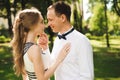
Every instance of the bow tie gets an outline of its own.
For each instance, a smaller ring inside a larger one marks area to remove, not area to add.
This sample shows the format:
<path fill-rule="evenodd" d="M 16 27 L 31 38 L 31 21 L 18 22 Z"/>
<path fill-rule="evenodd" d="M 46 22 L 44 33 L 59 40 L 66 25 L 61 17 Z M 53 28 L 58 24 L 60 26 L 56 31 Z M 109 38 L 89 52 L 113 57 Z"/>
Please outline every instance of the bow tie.
<path fill-rule="evenodd" d="M 73 27 L 71 30 L 64 34 L 60 35 L 58 33 L 58 38 L 61 39 L 62 39 L 66 40 L 67 39 L 66 36 L 67 35 L 73 31 L 74 29 Z"/>
<path fill-rule="evenodd" d="M 58 38 L 61 39 L 61 38 L 65 40 L 66 40 L 66 37 L 63 35 L 58 35 Z"/>

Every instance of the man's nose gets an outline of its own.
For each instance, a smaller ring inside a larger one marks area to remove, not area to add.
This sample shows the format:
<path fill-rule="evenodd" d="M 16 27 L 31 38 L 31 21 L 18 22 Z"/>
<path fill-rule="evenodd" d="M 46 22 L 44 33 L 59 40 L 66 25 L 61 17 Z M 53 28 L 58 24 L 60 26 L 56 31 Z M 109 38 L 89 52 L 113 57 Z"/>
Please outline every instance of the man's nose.
<path fill-rule="evenodd" d="M 50 23 L 49 21 L 47 26 L 51 27 L 52 26 L 51 21 Z"/>

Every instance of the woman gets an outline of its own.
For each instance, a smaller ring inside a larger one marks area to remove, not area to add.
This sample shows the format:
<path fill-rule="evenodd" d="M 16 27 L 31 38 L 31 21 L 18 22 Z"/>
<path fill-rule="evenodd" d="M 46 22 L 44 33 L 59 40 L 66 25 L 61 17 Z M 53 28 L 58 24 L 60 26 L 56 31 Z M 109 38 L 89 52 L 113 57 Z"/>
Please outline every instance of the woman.
<path fill-rule="evenodd" d="M 23 80 L 47 80 L 51 77 L 58 66 L 64 59 L 69 52 L 70 48 L 70 44 L 68 43 L 61 49 L 60 54 L 57 59 L 51 66 L 46 68 L 45 66 L 45 62 L 42 60 L 45 60 L 46 56 L 48 59 L 49 54 L 43 53 L 40 47 L 35 43 L 37 42 L 36 39 L 38 35 L 42 35 L 44 32 L 44 28 L 45 26 L 42 15 L 41 14 L 38 10 L 24 9 L 26 10 L 20 11 L 20 12 L 17 17 L 16 16 L 15 22 L 13 26 L 13 33 L 14 35 L 12 41 L 13 53 L 14 63 L 14 67 L 15 71 L 18 76 L 21 74 L 22 74 L 23 78 Z M 49 61 L 51 60 L 47 59 L 46 59 L 46 64 L 48 60 Z M 27 79 L 27 75 L 28 77 L 30 79 Z"/>

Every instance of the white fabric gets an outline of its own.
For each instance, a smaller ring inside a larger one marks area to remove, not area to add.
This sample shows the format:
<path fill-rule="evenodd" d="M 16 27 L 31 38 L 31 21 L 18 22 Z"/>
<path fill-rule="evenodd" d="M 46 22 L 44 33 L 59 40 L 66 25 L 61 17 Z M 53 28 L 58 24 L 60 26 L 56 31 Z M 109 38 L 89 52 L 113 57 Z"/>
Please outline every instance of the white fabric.
<path fill-rule="evenodd" d="M 29 58 L 28 53 L 25 53 L 24 58 L 25 69 L 30 72 L 35 72 L 34 69 L 33 63 L 31 62 Z M 43 52 L 44 53 L 40 55 L 42 55 L 43 65 L 44 63 L 44 69 L 45 69 L 49 68 L 50 62 L 50 52 L 47 52 L 50 50 L 47 50 Z M 38 80 L 36 79 L 31 79 L 34 80 Z"/>
<path fill-rule="evenodd" d="M 66 36 L 67 40 L 61 39 L 58 38 L 58 37 L 55 39 L 53 48 L 51 56 L 52 61 L 56 61 L 55 60 L 60 50 L 63 46 L 64 44 L 65 46 L 65 43 L 69 42 L 71 43 L 71 47 L 70 52 L 65 59 L 60 65 L 55 72 L 55 80 L 93 80 L 94 76 L 93 58 L 93 54 L 91 45 L 88 39 L 89 38 L 87 38 L 82 34 L 75 30 Z"/>

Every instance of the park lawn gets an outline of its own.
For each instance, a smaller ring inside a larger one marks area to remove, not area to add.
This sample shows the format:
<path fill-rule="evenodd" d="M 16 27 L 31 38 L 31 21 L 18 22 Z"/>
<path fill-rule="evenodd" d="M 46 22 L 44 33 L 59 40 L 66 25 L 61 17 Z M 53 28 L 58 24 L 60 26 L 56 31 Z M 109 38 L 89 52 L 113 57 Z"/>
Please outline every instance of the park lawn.
<path fill-rule="evenodd" d="M 95 71 L 94 69 L 95 73 L 95 80 L 120 80 L 120 37 L 110 37 L 110 48 L 107 48 L 106 45 L 106 41 L 104 37 L 94 37 L 90 40 L 93 47 L 94 53 L 94 63 Z"/>
<path fill-rule="evenodd" d="M 94 62 L 95 76 L 95 80 L 120 80 L 120 37 L 110 37 L 110 48 L 107 48 L 106 46 L 106 42 L 104 38 L 105 37 L 94 37 L 94 36 L 90 38 L 90 41 L 93 47 L 94 55 Z M 23 80 L 19 77 L 18 79 L 14 73 L 13 68 L 12 69 L 13 65 L 13 61 L 12 56 L 11 47 L 8 46 L 8 44 L 0 44 L 0 80 Z M 54 80 L 53 77 L 52 80 Z"/>

